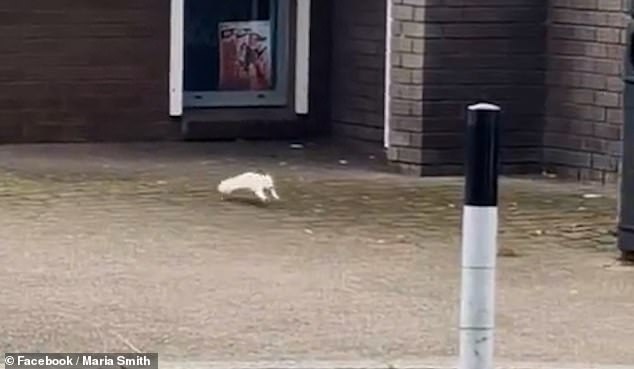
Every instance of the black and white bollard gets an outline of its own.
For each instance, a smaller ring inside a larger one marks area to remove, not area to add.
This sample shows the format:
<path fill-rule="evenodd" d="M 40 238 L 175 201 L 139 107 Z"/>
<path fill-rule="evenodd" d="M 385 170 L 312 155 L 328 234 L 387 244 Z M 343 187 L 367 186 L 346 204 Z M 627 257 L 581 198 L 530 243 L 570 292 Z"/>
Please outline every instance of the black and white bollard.
<path fill-rule="evenodd" d="M 500 110 L 498 106 L 486 103 L 478 103 L 467 108 L 465 195 L 463 213 L 462 244 L 462 271 L 460 329 L 460 348 L 459 369 L 493 369 L 493 363 L 495 299 L 495 273 L 497 250 L 498 216 L 498 180 L 499 132 Z"/>

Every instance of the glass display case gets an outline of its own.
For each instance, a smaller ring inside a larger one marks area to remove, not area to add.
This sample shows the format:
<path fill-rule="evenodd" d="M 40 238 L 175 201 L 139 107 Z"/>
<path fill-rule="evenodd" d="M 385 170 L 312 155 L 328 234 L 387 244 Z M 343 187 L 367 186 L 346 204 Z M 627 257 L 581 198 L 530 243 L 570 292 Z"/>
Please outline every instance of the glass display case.
<path fill-rule="evenodd" d="M 290 0 L 228 0 L 224 1 L 202 0 L 185 0 L 183 22 L 184 43 L 183 76 L 183 107 L 277 106 L 282 106 L 288 104 L 290 9 Z"/>

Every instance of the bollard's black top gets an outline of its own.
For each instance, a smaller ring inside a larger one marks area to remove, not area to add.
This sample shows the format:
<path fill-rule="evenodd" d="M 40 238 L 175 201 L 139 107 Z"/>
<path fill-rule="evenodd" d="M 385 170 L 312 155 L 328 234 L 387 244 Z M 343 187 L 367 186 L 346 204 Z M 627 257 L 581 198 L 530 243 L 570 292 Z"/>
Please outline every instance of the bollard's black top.
<path fill-rule="evenodd" d="M 465 199 L 465 205 L 474 206 L 497 206 L 498 198 L 499 147 L 499 122 L 500 110 L 498 106 L 487 104 L 479 104 L 468 107 L 466 136 Z"/>

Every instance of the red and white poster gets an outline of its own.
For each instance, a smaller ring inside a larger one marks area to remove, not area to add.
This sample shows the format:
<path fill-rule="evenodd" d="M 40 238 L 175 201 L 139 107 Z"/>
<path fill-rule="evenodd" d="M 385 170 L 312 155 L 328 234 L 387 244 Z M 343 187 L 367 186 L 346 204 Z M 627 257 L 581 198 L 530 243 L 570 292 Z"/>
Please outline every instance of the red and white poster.
<path fill-rule="evenodd" d="M 247 21 L 245 22 L 223 22 L 219 24 L 220 66 L 219 90 L 267 90 L 272 89 L 271 42 L 270 21 Z"/>

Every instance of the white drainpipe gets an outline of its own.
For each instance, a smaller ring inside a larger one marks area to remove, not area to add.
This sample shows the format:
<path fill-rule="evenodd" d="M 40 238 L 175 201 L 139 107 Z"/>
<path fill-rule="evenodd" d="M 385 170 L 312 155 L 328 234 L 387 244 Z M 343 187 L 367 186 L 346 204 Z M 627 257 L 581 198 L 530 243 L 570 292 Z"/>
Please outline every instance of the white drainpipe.
<path fill-rule="evenodd" d="M 393 0 L 386 0 L 386 15 L 385 48 L 385 75 L 384 80 L 385 84 L 384 89 L 384 148 L 390 148 L 390 120 L 391 110 L 390 105 L 391 96 L 390 92 L 391 86 L 391 65 L 392 43 L 392 14 Z"/>

